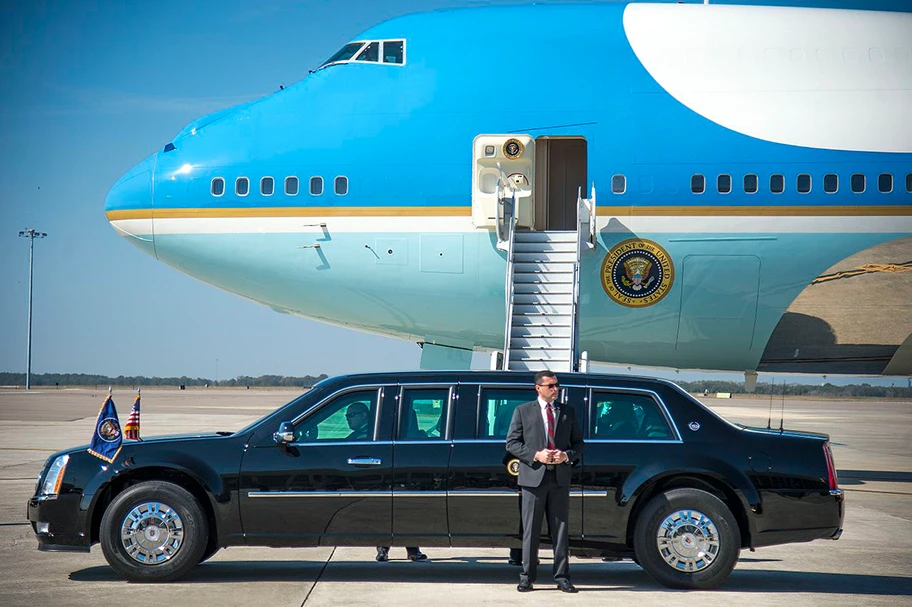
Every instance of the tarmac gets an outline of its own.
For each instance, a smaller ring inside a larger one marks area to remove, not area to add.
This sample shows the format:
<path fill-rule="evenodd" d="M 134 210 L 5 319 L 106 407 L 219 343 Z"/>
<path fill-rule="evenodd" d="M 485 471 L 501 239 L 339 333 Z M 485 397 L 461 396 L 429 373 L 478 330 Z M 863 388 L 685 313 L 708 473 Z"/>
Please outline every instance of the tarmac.
<path fill-rule="evenodd" d="M 508 565 L 506 550 L 466 548 L 427 548 L 429 562 L 408 562 L 403 548 L 393 548 L 389 563 L 374 562 L 374 548 L 311 548 L 281 549 L 237 547 L 224 550 L 177 582 L 162 584 L 126 583 L 112 572 L 96 544 L 90 553 L 41 553 L 26 517 L 26 504 L 45 459 L 56 450 L 88 443 L 106 390 L 98 389 L 0 389 L 0 602 L 5 606 L 35 605 L 52 606 L 115 605 L 119 607 L 158 605 L 309 607 L 336 605 L 556 605 L 635 604 L 639 606 L 698 605 L 881 605 L 912 605 L 912 402 L 881 400 L 784 400 L 784 428 L 829 433 L 841 485 L 848 498 L 843 538 L 744 551 L 731 577 L 719 588 L 708 591 L 674 591 L 658 585 L 634 563 L 571 558 L 571 576 L 580 594 L 562 594 L 541 575 L 534 593 L 517 594 L 518 568 Z M 143 388 L 142 432 L 144 436 L 201 430 L 236 430 L 297 396 L 297 391 L 279 390 Z M 700 399 L 732 422 L 778 428 L 783 401 L 779 398 Z M 113 395 L 122 421 L 126 419 L 135 393 L 117 389 Z M 550 570 L 550 555 L 542 551 L 542 574 Z"/>

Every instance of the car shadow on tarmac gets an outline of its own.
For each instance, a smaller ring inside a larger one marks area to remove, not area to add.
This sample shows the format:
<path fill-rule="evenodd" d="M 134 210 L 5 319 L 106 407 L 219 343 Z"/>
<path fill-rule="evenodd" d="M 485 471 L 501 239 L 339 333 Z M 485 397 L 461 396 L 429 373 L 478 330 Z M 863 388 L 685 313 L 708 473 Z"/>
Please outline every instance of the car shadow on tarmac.
<path fill-rule="evenodd" d="M 500 561 L 466 558 L 457 560 L 447 559 L 417 563 L 391 561 L 383 564 L 345 561 L 328 563 L 309 561 L 217 561 L 200 565 L 174 584 L 268 582 L 287 581 L 351 582 L 476 584 L 513 585 L 519 570 Z M 908 577 L 752 569 L 735 569 L 729 579 L 713 592 L 810 593 L 834 595 L 912 596 L 912 582 Z M 633 563 L 598 563 L 574 563 L 572 579 L 581 592 L 626 590 L 637 591 L 676 590 L 664 589 Z M 115 582 L 121 580 L 108 566 L 96 566 L 75 571 L 68 577 L 74 582 Z M 550 585 L 550 563 L 543 563 L 539 572 L 539 585 Z"/>

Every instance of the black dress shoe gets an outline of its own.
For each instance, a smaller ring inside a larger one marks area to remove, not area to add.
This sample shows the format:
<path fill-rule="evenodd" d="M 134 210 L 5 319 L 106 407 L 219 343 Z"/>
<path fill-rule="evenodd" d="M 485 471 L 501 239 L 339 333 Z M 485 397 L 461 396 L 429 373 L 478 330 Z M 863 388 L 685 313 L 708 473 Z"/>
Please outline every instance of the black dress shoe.
<path fill-rule="evenodd" d="M 408 554 L 408 559 L 412 561 L 424 561 L 428 559 L 427 555 L 418 550 L 418 551 Z"/>
<path fill-rule="evenodd" d="M 517 587 L 517 591 L 522 592 L 528 592 L 533 590 L 533 585 L 531 581 L 525 580 L 521 580 Z"/>
<path fill-rule="evenodd" d="M 558 579 L 557 582 L 557 588 L 563 592 L 570 593 L 577 593 L 578 591 L 569 580 L 565 579 Z"/>
<path fill-rule="evenodd" d="M 522 566 L 522 561 L 520 557 L 520 559 L 516 559 L 511 557 L 508 561 L 508 564 L 515 566 Z"/>
<path fill-rule="evenodd" d="M 380 562 L 384 562 L 388 561 L 388 548 L 378 548 L 376 557 L 376 561 Z"/>

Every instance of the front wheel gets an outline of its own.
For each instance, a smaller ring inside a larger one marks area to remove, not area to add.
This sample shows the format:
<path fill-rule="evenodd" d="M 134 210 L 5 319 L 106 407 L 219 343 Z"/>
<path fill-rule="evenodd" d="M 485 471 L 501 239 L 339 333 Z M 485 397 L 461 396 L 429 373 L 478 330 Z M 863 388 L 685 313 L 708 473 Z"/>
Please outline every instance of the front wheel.
<path fill-rule="evenodd" d="M 650 576 L 667 587 L 697 589 L 711 588 L 723 582 L 730 574 L 738 558 L 740 550 L 740 534 L 737 522 L 730 510 L 720 499 L 702 490 L 683 488 L 669 491 L 653 498 L 640 514 L 635 528 L 634 545 L 637 560 Z"/>
<path fill-rule="evenodd" d="M 105 512 L 101 522 L 100 541 L 105 558 L 118 575 L 130 581 L 151 582 L 171 581 L 182 576 L 199 563 L 206 547 L 208 530 L 205 516 L 196 498 L 182 487 L 164 481 L 149 481 L 132 486 L 116 497 Z"/>

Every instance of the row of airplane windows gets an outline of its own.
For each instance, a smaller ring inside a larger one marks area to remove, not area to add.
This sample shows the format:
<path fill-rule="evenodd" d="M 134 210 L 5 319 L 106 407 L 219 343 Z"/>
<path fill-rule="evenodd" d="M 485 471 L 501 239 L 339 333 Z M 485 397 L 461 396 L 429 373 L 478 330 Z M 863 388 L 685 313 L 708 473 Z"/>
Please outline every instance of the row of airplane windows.
<path fill-rule="evenodd" d="M 716 179 L 716 192 L 724 194 L 731 193 L 733 186 L 732 176 L 728 174 L 719 174 Z M 890 173 L 882 173 L 877 178 L 878 190 L 882 193 L 891 193 L 894 188 L 894 176 Z M 778 194 L 784 193 L 786 188 L 785 176 L 780 174 L 772 174 L 769 180 L 769 189 L 771 193 Z M 796 191 L 805 194 L 812 191 L 813 177 L 809 174 L 799 174 L 796 178 Z M 850 176 L 850 186 L 853 193 L 863 193 L 866 189 L 866 175 L 856 172 Z M 743 191 L 750 194 L 759 192 L 759 177 L 755 174 L 746 174 L 743 178 Z M 835 174 L 826 174 L 823 178 L 823 189 L 825 193 L 836 193 L 839 189 L 839 176 Z M 336 196 L 346 196 L 349 190 L 348 178 L 344 176 L 336 176 L 333 182 L 333 190 Z M 691 176 L 691 191 L 695 194 L 706 193 L 706 177 L 700 173 Z M 612 194 L 624 194 L 627 190 L 626 175 L 617 174 L 612 177 Z M 241 198 L 250 194 L 250 180 L 246 177 L 238 177 L 235 182 L 235 194 Z M 322 176 L 312 176 L 309 181 L 309 191 L 312 196 L 321 196 L 324 192 L 324 184 Z M 296 196 L 299 192 L 299 179 L 295 176 L 288 176 L 284 182 L 284 193 L 289 196 Z M 260 195 L 271 196 L 275 193 L 275 181 L 273 177 L 262 177 L 260 181 Z M 211 180 L 211 194 L 216 197 L 225 195 L 225 178 L 216 177 Z M 905 175 L 905 191 L 912 194 L 912 173 Z"/>
<path fill-rule="evenodd" d="M 894 188 L 894 176 L 890 173 L 883 173 L 877 176 L 877 187 L 879 192 L 887 194 L 892 192 Z M 716 179 L 716 192 L 723 194 L 731 193 L 733 188 L 733 180 L 731 174 L 719 174 Z M 772 174 L 769 179 L 769 192 L 776 194 L 784 193 L 786 189 L 786 180 L 783 174 Z M 760 186 L 759 176 L 755 174 L 746 174 L 743 178 L 743 191 L 749 194 L 758 193 Z M 811 174 L 799 174 L 796 178 L 796 191 L 805 194 L 812 192 L 813 180 Z M 855 173 L 850 176 L 850 186 L 853 193 L 864 193 L 867 187 L 865 174 Z M 693 174 L 690 183 L 691 192 L 695 194 L 703 194 L 707 191 L 706 177 L 701 174 Z M 836 193 L 839 189 L 839 176 L 835 174 L 825 174 L 823 178 L 823 189 L 826 194 Z M 624 194 L 627 190 L 626 175 L 617 174 L 612 177 L 612 194 Z M 912 193 L 912 173 L 905 175 L 905 189 L 906 193 Z"/>
<path fill-rule="evenodd" d="M 344 176 L 336 176 L 333 183 L 333 191 L 338 196 L 346 196 L 349 190 L 348 178 Z M 299 192 L 299 181 L 297 176 L 289 176 L 284 179 L 284 193 L 289 196 L 296 196 Z M 324 192 L 324 182 L 322 176 L 312 176 L 309 182 L 309 191 L 312 196 L 321 196 Z M 238 177 L 235 182 L 235 194 L 240 197 L 246 197 L 250 192 L 250 180 L 246 177 Z M 262 177 L 260 181 L 260 194 L 264 196 L 272 196 L 275 192 L 275 181 L 273 177 Z M 225 179 L 221 177 L 214 177 L 211 182 L 210 191 L 213 196 L 220 197 L 225 194 Z"/>

